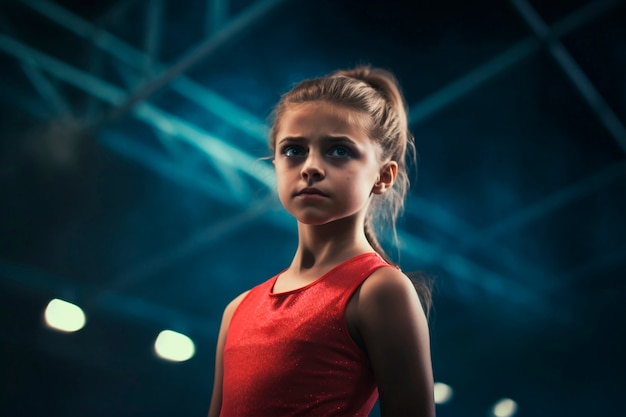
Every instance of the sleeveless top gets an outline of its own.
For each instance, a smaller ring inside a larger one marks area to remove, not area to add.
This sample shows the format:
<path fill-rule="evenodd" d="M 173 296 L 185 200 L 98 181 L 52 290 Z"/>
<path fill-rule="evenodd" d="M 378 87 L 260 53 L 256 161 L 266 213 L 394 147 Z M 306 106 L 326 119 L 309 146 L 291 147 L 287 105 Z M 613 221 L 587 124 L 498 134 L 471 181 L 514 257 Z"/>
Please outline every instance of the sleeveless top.
<path fill-rule="evenodd" d="M 271 292 L 279 274 L 255 287 L 247 294 L 233 314 L 227 334 L 223 357 L 224 369 L 221 417 L 336 416 L 367 416 L 377 400 L 378 393 L 367 355 L 354 341 L 349 333 L 345 318 L 345 310 L 350 298 L 367 277 L 380 267 L 391 266 L 375 252 L 358 255 L 340 264 L 313 282 L 301 288 L 281 293 Z"/>

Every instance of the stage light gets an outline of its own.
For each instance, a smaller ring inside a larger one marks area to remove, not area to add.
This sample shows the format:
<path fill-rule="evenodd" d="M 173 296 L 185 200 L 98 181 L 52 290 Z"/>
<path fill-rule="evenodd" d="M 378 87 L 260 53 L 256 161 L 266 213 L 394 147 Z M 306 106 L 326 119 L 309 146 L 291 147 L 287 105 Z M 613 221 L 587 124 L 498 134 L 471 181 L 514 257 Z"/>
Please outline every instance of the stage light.
<path fill-rule="evenodd" d="M 492 408 L 492 415 L 495 417 L 511 417 L 515 415 L 518 408 L 517 404 L 514 400 L 507 398 L 503 398 L 498 401 Z"/>
<path fill-rule="evenodd" d="M 192 340 L 186 335 L 170 330 L 164 330 L 160 332 L 155 341 L 154 348 L 157 355 L 162 358 L 170 361 L 179 362 L 185 361 L 191 358 L 195 353 L 195 346 Z"/>
<path fill-rule="evenodd" d="M 448 402 L 452 399 L 453 393 L 453 389 L 448 385 L 437 381 L 434 385 L 434 392 L 435 402 L 438 404 L 444 404 Z"/>
<path fill-rule="evenodd" d="M 71 303 L 58 299 L 53 299 L 48 304 L 45 310 L 44 317 L 48 326 L 56 330 L 67 332 L 74 332 L 83 328 L 86 322 L 86 316 L 81 308 Z"/>

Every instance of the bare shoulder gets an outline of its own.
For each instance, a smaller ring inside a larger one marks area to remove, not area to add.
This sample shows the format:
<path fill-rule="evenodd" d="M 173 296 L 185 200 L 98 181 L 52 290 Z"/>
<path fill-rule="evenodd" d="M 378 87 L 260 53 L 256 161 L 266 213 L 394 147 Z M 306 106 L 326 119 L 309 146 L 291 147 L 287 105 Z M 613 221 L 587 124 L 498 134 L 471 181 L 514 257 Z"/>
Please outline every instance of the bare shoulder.
<path fill-rule="evenodd" d="M 391 267 L 385 267 L 377 270 L 369 277 L 365 281 L 362 285 L 360 292 L 360 302 L 365 305 L 372 304 L 384 304 L 397 302 L 402 300 L 411 304 L 417 303 L 421 307 L 417 291 L 413 283 L 408 276 L 398 269 Z"/>
<path fill-rule="evenodd" d="M 364 281 L 359 291 L 356 312 L 356 320 L 359 332 L 364 336 L 366 342 L 377 345 L 386 343 L 406 346 L 413 345 L 421 345 L 430 338 L 427 319 L 415 286 L 408 276 L 396 268 L 385 267 L 379 269 Z"/>
<path fill-rule="evenodd" d="M 222 324 L 228 324 L 234 313 L 237 308 L 241 302 L 250 291 L 251 290 L 247 290 L 239 295 L 229 302 L 225 308 L 223 313 Z"/>

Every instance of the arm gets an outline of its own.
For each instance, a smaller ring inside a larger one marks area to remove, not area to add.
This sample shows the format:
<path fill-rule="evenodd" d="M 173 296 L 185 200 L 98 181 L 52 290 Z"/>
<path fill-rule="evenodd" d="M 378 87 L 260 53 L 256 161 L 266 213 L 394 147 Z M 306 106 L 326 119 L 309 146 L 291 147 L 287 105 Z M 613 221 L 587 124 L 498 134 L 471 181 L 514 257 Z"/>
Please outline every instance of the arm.
<path fill-rule="evenodd" d="M 225 309 L 223 314 L 219 332 L 216 350 L 214 383 L 212 397 L 208 415 L 208 417 L 219 417 L 221 409 L 222 397 L 223 362 L 223 354 L 228 328 L 233 314 L 241 301 L 248 292 L 245 292 L 230 302 Z"/>
<path fill-rule="evenodd" d="M 364 343 L 373 368 L 379 391 L 381 416 L 409 416 L 430 417 L 435 416 L 434 387 L 430 350 L 430 342 L 428 324 L 416 291 L 412 283 L 401 271 L 390 268 L 381 268 L 365 281 L 360 290 L 357 316 L 359 331 Z"/>

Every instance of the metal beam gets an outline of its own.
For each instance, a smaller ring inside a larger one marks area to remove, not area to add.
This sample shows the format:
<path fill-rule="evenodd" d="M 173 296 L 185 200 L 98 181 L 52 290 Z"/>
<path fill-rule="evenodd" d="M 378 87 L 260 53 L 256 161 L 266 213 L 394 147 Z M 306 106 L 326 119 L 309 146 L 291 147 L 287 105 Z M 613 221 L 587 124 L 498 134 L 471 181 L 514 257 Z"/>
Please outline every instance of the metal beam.
<path fill-rule="evenodd" d="M 99 122 L 97 126 L 107 124 L 131 111 L 136 104 L 145 100 L 195 65 L 209 56 L 262 18 L 286 0 L 258 0 L 255 4 L 233 19 L 225 26 L 212 36 L 202 42 L 197 46 L 193 47 L 179 60 L 170 67 L 162 72 L 158 76 L 141 86 L 122 103 L 116 107 Z"/>
<path fill-rule="evenodd" d="M 136 117 L 163 132 L 177 137 L 192 145 L 210 157 L 234 168 L 256 180 L 270 189 L 274 188 L 275 180 L 272 168 L 240 149 L 218 138 L 206 131 L 176 116 L 159 109 L 147 103 L 142 103 L 131 110 Z M 41 70 L 48 72 L 68 83 L 99 98 L 104 101 L 115 105 L 125 99 L 126 95 L 121 89 L 45 54 L 40 52 L 4 35 L 0 35 L 0 49 L 22 61 L 31 62 Z"/>
<path fill-rule="evenodd" d="M 619 176 L 622 171 L 619 163 L 548 197 L 543 200 L 516 213 L 482 231 L 477 231 L 448 213 L 443 213 L 430 205 L 419 201 L 420 208 L 408 210 L 411 214 L 421 217 L 444 230 L 452 231 L 457 230 L 463 231 L 460 235 L 465 236 L 461 241 L 463 248 L 486 246 L 497 236 L 520 227 L 537 219 L 576 199 L 580 198 Z M 534 37 L 530 37 L 516 43 L 513 47 L 465 75 L 448 86 L 412 107 L 410 114 L 410 123 L 418 123 L 475 89 L 485 82 L 508 69 L 540 48 L 542 44 Z M 624 0 L 609 0 L 607 1 L 593 1 L 558 21 L 552 27 L 553 37 L 563 37 L 619 5 Z M 507 259 L 515 264 L 519 264 L 518 259 L 502 247 L 492 248 L 500 254 L 499 259 Z"/>
<path fill-rule="evenodd" d="M 541 44 L 535 37 L 531 36 L 518 42 L 504 52 L 491 59 L 423 100 L 409 107 L 409 123 L 414 125 L 434 115 L 491 79 L 502 73 L 540 49 Z M 552 31 L 554 37 L 563 37 L 605 13 L 619 4 L 624 0 L 602 0 L 600 1 L 593 1 L 553 24 Z"/>
<path fill-rule="evenodd" d="M 66 81 L 86 90 L 98 97 L 109 102 L 116 102 L 124 92 L 107 84 L 100 80 L 74 69 L 69 70 L 67 65 L 56 61 L 46 56 L 36 54 L 41 59 L 37 59 L 45 68 Z M 148 260 L 130 271 L 123 272 L 121 276 L 140 276 L 142 281 L 159 269 L 154 267 L 153 260 Z M 168 134 L 181 134 L 170 123 L 175 121 L 174 116 L 150 119 L 159 129 Z M 170 262 L 162 263 L 161 268 L 181 259 L 183 253 L 190 253 L 197 249 L 191 244 L 184 244 L 185 250 L 175 249 L 170 253 L 160 254 L 166 259 L 170 259 Z M 422 259 L 427 260 L 437 258 L 441 255 L 433 255 L 434 248 L 425 252 L 415 249 L 408 249 L 414 259 Z M 469 281 L 473 281 L 479 287 L 483 285 L 475 277 L 481 274 L 470 274 L 471 268 L 457 268 L 455 273 L 461 273 Z M 7 49 L 13 51 L 15 55 L 22 56 L 22 53 L 17 53 L 15 49 L 20 50 L 7 39 L 0 37 L 0 49 Z M 269 184 L 273 190 L 274 173 L 268 171 L 264 176 L 266 180 L 271 180 Z M 118 144 L 118 150 L 122 146 L 128 153 L 131 143 L 121 140 Z M 151 109 L 147 112 L 154 112 L 159 113 L 160 111 L 144 103 L 134 111 L 144 108 Z M 245 162 L 237 163 L 237 166 L 246 166 L 245 159 L 240 159 Z M 194 131 L 194 127 L 190 126 L 183 131 Z M 34 53 L 34 50 L 24 49 L 28 53 Z M 437 254 L 442 250 L 436 249 Z M 14 45 L 8 49 L 7 45 Z M 161 119 L 161 123 L 155 122 Z M 463 265 L 469 265 L 466 261 Z M 455 255 L 458 259 L 460 255 Z"/>
<path fill-rule="evenodd" d="M 541 45 L 533 36 L 518 43 L 507 51 L 486 63 L 424 101 L 412 108 L 412 122 L 418 122 L 453 101 L 476 88 L 483 82 L 505 70 L 537 50 Z M 264 141 L 266 137 L 264 124 L 250 114 L 240 114 L 240 110 L 202 86 L 183 76 L 174 82 L 173 88 L 195 102 L 207 104 L 206 109 L 214 112 L 225 108 L 221 115 L 234 115 L 226 121 L 245 130 L 248 125 L 247 132 Z M 560 37 L 565 36 L 622 3 L 620 0 L 610 0 L 606 1 L 593 1 L 558 21 L 551 27 L 555 36 Z M 80 36 L 97 31 L 87 22 L 54 5 L 45 5 L 49 2 L 37 2 L 37 10 Z M 127 64 L 137 68 L 143 54 L 105 32 L 100 32 L 94 39 L 95 43 Z M 459 220 L 457 219 L 451 223 L 449 218 L 443 218 L 436 225 L 443 230 L 458 230 Z M 420 209 L 411 214 L 418 215 L 423 207 L 420 203 Z M 435 219 L 441 217 L 440 213 L 436 214 Z M 521 213 L 514 217 L 525 217 Z M 429 210 L 429 217 L 435 211 Z M 31 6 L 32 0 L 26 2 Z M 457 225 L 450 228 L 450 224 Z"/>
<path fill-rule="evenodd" d="M 64 96 L 54 83 L 46 77 L 46 75 L 30 62 L 22 61 L 21 66 L 23 71 L 37 93 L 47 104 L 54 115 L 63 121 L 67 121 L 73 119 L 73 112 L 70 105 Z M 12 23 L 4 16 L 0 14 L 0 26 L 7 35 L 15 36 L 16 32 Z M 17 98 L 25 95 L 23 93 L 18 95 L 9 95 L 11 101 Z"/>
<path fill-rule="evenodd" d="M 556 62 L 613 138 L 626 154 L 626 129 L 619 119 L 564 46 L 556 37 L 552 31 L 529 3 L 525 0 L 510 0 L 517 11 L 533 32 L 537 38 L 541 39 Z"/>
<path fill-rule="evenodd" d="M 148 10 L 146 18 L 147 23 L 146 24 L 147 28 L 144 41 L 146 53 L 146 56 L 143 73 L 145 78 L 148 79 L 153 76 L 154 68 L 154 63 L 158 61 L 158 52 L 161 42 L 161 37 L 163 21 L 163 11 L 164 7 L 163 0 L 153 0 L 148 3 Z"/>
<path fill-rule="evenodd" d="M 84 38 L 123 63 L 136 70 L 141 72 L 145 66 L 146 54 L 109 33 L 54 3 L 44 0 L 21 0 L 25 5 L 80 37 Z M 178 78 L 174 79 L 170 87 L 175 91 L 226 122 L 249 135 L 260 143 L 266 144 L 268 129 L 265 122 L 246 110 L 232 103 L 204 86 L 181 74 Z M 167 67 L 157 62 L 153 62 L 153 67 L 156 72 L 164 73 Z"/>
<path fill-rule="evenodd" d="M 188 167 L 185 165 L 164 156 L 162 152 L 158 152 L 154 148 L 129 139 L 120 134 L 108 132 L 101 132 L 98 139 L 104 146 L 125 158 L 129 159 L 168 180 L 178 184 L 182 184 L 202 194 L 204 194 L 212 200 L 228 206 L 235 204 L 243 204 L 230 195 L 225 193 L 222 185 L 217 183 L 210 178 L 199 174 L 195 167 Z"/>
<path fill-rule="evenodd" d="M 94 95 L 94 91 L 100 91 L 96 94 L 100 97 L 104 96 L 109 98 L 111 103 L 115 103 L 124 92 L 118 91 L 111 91 L 110 85 L 102 84 L 102 81 L 92 77 L 85 83 L 79 81 L 78 83 L 83 85 L 86 90 Z M 158 124 L 163 131 L 168 133 L 172 133 L 172 120 L 166 117 L 161 123 L 157 123 L 157 119 L 153 119 L 153 123 Z M 69 72 L 62 69 L 60 77 L 64 79 L 68 82 L 72 82 L 71 79 L 73 74 L 85 75 L 75 70 Z M 134 109 L 136 112 L 140 109 L 148 109 L 148 113 L 152 112 L 151 116 L 155 115 L 155 110 L 158 115 L 158 109 L 155 109 L 145 104 Z M 429 256 L 429 252 L 423 253 L 419 253 L 412 251 L 416 258 L 433 258 L 433 256 Z M 0 47 L 6 47 L 12 43 L 6 41 L 8 39 L 0 38 Z M 463 274 L 467 274 L 468 268 L 456 268 L 457 272 Z M 480 280 L 476 280 L 474 275 L 471 279 L 479 286 L 481 285 Z M 273 177 L 273 173 L 265 178 L 273 179 Z M 90 87 L 86 87 L 87 84 L 94 84 Z M 246 165 L 239 162 L 238 166 Z M 178 128 L 178 124 L 174 123 Z M 464 265 L 468 265 L 468 263 L 464 263 Z M 140 116 L 141 112 L 139 112 Z"/>

